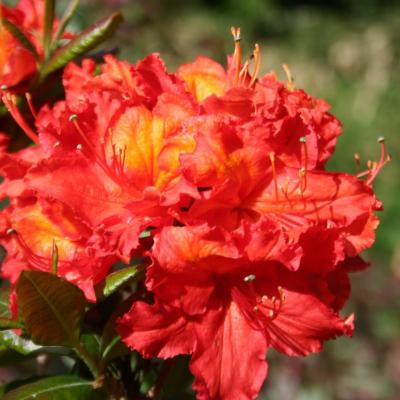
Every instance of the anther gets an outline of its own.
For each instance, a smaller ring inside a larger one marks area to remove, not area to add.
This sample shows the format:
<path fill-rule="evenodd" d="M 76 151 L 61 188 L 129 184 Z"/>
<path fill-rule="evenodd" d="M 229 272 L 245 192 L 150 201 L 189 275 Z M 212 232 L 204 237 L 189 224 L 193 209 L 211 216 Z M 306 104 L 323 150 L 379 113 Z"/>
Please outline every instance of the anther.
<path fill-rule="evenodd" d="M 354 160 L 355 158 L 357 172 L 359 172 L 361 169 L 361 159 L 359 154 L 357 153 L 354 154 Z"/>
<path fill-rule="evenodd" d="M 303 136 L 299 138 L 299 141 L 302 143 L 306 143 L 307 140 L 305 136 Z"/>
<path fill-rule="evenodd" d="M 269 317 L 272 318 L 274 317 L 274 312 L 275 311 L 271 310 L 269 312 Z"/>
<path fill-rule="evenodd" d="M 16 232 L 13 228 L 8 228 L 6 232 L 7 235 L 10 235 Z"/>
<path fill-rule="evenodd" d="M 72 122 L 77 120 L 78 116 L 76 114 L 72 114 L 69 118 L 69 121 Z"/>
<path fill-rule="evenodd" d="M 55 148 L 59 146 L 60 146 L 60 142 L 58 141 L 56 142 L 55 143 L 53 146 Z"/>
<path fill-rule="evenodd" d="M 4 91 L 8 90 L 8 86 L 5 84 L 4 84 L 0 86 L 0 88 L 3 92 Z"/>
<path fill-rule="evenodd" d="M 239 82 L 239 78 L 240 70 L 241 59 L 240 34 L 240 28 L 231 27 L 231 32 L 233 36 L 235 44 L 235 46 L 232 63 L 233 62 L 234 63 L 235 71 L 235 76 L 234 83 L 236 86 Z"/>
<path fill-rule="evenodd" d="M 267 295 L 263 295 L 261 298 L 262 305 L 263 303 L 265 306 L 268 301 L 269 300 Z"/>
<path fill-rule="evenodd" d="M 76 150 L 77 150 L 81 151 L 83 148 L 82 144 L 77 144 L 76 146 Z"/>
<path fill-rule="evenodd" d="M 379 142 L 377 143 L 381 143 L 380 144 L 385 142 L 385 138 L 381 136 L 382 137 L 379 137 L 377 141 Z"/>
<path fill-rule="evenodd" d="M 231 32 L 235 42 L 239 42 L 241 40 L 240 31 L 240 26 L 239 28 L 231 27 Z"/>
<path fill-rule="evenodd" d="M 243 282 L 251 282 L 255 280 L 256 278 L 257 277 L 253 274 L 251 274 L 247 275 L 246 278 L 245 276 L 243 280 L 245 281 Z"/>

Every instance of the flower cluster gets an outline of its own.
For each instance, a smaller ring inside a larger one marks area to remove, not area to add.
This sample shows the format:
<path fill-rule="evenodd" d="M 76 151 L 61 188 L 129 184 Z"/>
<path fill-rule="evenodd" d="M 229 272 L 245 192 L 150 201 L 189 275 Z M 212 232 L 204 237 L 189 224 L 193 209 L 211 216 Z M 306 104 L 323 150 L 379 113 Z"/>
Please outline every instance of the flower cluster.
<path fill-rule="evenodd" d="M 68 65 L 64 73 L 65 100 L 42 108 L 36 118 L 36 130 L 31 129 L 22 118 L 9 93 L 3 91 L 3 100 L 22 128 L 36 142 L 35 146 L 13 153 L 1 152 L 0 167 L 4 180 L 0 187 L 1 196 L 9 198 L 10 204 L 1 214 L 1 240 L 8 253 L 2 268 L 2 275 L 14 284 L 23 269 L 51 271 L 54 248 L 58 249 L 58 275 L 77 285 L 89 301 L 96 301 L 96 286 L 104 280 L 117 260 L 128 263 L 133 256 L 148 260 L 146 271 L 146 289 L 153 301 L 136 301 L 128 312 L 119 319 L 117 329 L 125 344 L 146 357 L 170 358 L 182 354 L 191 355 L 190 366 L 198 399 L 255 399 L 267 374 L 266 350 L 271 347 L 290 356 L 301 356 L 320 351 L 324 340 L 353 333 L 353 315 L 343 318 L 338 315 L 349 295 L 349 273 L 366 267 L 358 254 L 373 244 L 378 220 L 374 213 L 382 207 L 372 191 L 372 182 L 387 158 L 383 141 L 381 159 L 356 175 L 325 171 L 325 164 L 333 152 L 342 127 L 330 112 L 328 104 L 296 89 L 288 74 L 288 82 L 282 83 L 272 72 L 258 79 L 260 52 L 256 45 L 251 61 L 241 62 L 240 31 L 234 28 L 235 51 L 226 68 L 205 57 L 180 67 L 175 74 L 169 74 L 158 55 L 153 54 L 133 65 L 107 55 L 99 72 L 92 61 Z"/>

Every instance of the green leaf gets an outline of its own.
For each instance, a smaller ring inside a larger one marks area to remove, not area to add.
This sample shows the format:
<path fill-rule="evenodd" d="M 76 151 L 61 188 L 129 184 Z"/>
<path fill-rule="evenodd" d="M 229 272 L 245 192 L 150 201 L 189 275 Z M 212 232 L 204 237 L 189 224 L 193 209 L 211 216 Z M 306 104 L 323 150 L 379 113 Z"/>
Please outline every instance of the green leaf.
<path fill-rule="evenodd" d="M 18 353 L 26 355 L 42 348 L 30 340 L 22 338 L 16 334 L 11 330 L 0 331 L 0 343 L 6 347 L 13 350 L 17 351 Z"/>
<path fill-rule="evenodd" d="M 44 25 L 43 46 L 46 58 L 48 57 L 50 48 L 53 28 L 55 13 L 55 0 L 45 0 L 45 6 Z"/>
<path fill-rule="evenodd" d="M 9 319 L 4 318 L 0 318 L 0 330 L 5 330 L 18 328 L 22 328 L 22 325 L 20 324 L 16 321 Z"/>
<path fill-rule="evenodd" d="M 101 392 L 94 390 L 92 382 L 77 377 L 68 375 L 70 376 L 61 376 L 46 378 L 40 380 L 20 387 L 5 394 L 2 398 L 4 400 L 57 400 L 86 400 L 105 399 Z"/>
<path fill-rule="evenodd" d="M 75 13 L 79 5 L 80 1 L 81 0 L 72 0 L 69 4 L 62 17 L 60 21 L 51 47 L 51 51 L 54 51 L 58 46 L 60 40 L 68 24 Z"/>
<path fill-rule="evenodd" d="M 10 289 L 8 288 L 2 287 L 4 288 L 0 288 L 0 318 L 9 319 L 11 319 L 11 313 L 9 307 L 9 305 Z"/>
<path fill-rule="evenodd" d="M 29 51 L 33 54 L 37 61 L 39 58 L 39 56 L 37 52 L 35 47 L 25 34 L 20 30 L 18 26 L 4 17 L 0 17 L 1 19 L 1 23 L 5 28 L 8 31 Z"/>
<path fill-rule="evenodd" d="M 61 68 L 69 62 L 81 55 L 92 49 L 112 35 L 118 26 L 122 21 L 122 15 L 119 13 L 113 13 L 113 14 L 97 22 L 86 29 L 74 39 L 64 46 L 57 50 L 43 67 L 41 73 L 41 79 L 43 79 L 51 73 Z"/>
<path fill-rule="evenodd" d="M 19 279 L 16 287 L 20 314 L 22 318 L 26 332 L 36 343 L 46 345 L 61 345 L 69 347 L 75 347 L 79 346 L 80 330 L 81 322 L 84 314 L 86 302 L 83 293 L 74 285 L 52 274 L 40 271 L 23 271 Z"/>
<path fill-rule="evenodd" d="M 103 289 L 103 295 L 106 297 L 110 296 L 113 293 L 124 284 L 128 282 L 131 279 L 138 275 L 139 272 L 137 266 L 133 266 L 131 267 L 124 268 L 113 273 L 107 276 L 105 280 L 105 285 Z"/>
<path fill-rule="evenodd" d="M 0 350 L 0 369 L 9 365 L 15 364 L 29 359 L 33 357 L 36 357 L 36 353 L 32 352 L 28 354 L 22 354 L 12 349 L 4 348 Z"/>

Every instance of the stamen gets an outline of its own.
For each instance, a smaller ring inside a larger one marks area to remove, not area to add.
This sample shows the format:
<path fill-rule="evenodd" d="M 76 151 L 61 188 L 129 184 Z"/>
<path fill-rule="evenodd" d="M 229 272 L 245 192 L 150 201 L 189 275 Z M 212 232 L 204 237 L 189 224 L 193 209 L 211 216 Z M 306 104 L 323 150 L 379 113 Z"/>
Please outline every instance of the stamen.
<path fill-rule="evenodd" d="M 11 228 L 8 228 L 6 232 L 7 235 L 10 235 L 16 232 L 15 229 Z"/>
<path fill-rule="evenodd" d="M 303 167 L 299 169 L 300 184 L 300 188 L 302 195 L 305 191 L 307 186 L 307 172 L 305 168 Z"/>
<path fill-rule="evenodd" d="M 37 135 L 30 127 L 24 119 L 19 110 L 16 104 L 16 97 L 10 93 L 6 93 L 2 95 L 2 100 L 8 110 L 15 121 L 29 138 L 36 144 L 39 144 L 39 139 Z"/>
<path fill-rule="evenodd" d="M 304 135 L 303 137 L 300 137 L 299 140 L 301 144 L 302 154 L 303 152 L 304 156 L 302 160 L 302 164 L 304 169 L 307 170 L 308 164 L 308 156 L 307 143 L 307 139 Z"/>
<path fill-rule="evenodd" d="M 304 197 L 304 193 L 306 189 L 307 184 L 306 175 L 306 171 L 304 168 L 300 168 L 299 173 L 299 181 L 300 185 L 298 189 L 300 195 L 303 202 L 303 210 L 306 210 L 307 206 L 307 204 Z"/>
<path fill-rule="evenodd" d="M 292 91 L 295 90 L 294 79 L 289 68 L 287 64 L 283 63 L 285 64 L 282 64 L 282 67 L 286 75 L 287 79 L 287 86 L 288 90 Z"/>
<path fill-rule="evenodd" d="M 239 85 L 240 86 L 244 85 L 245 80 L 248 72 L 249 62 L 248 60 L 247 60 L 241 70 L 239 74 L 238 86 Z"/>
<path fill-rule="evenodd" d="M 251 87 L 255 82 L 257 78 L 258 74 L 260 70 L 261 60 L 259 45 L 255 43 L 255 47 L 253 52 L 254 60 L 254 69 L 251 80 L 249 84 L 249 87 Z"/>
<path fill-rule="evenodd" d="M 274 152 L 270 152 L 269 157 L 271 162 L 273 179 L 274 180 L 275 194 L 275 199 L 278 204 L 279 198 L 279 194 L 277 178 L 276 172 L 275 161 L 275 154 Z"/>
<path fill-rule="evenodd" d="M 35 119 L 37 119 L 37 113 L 33 105 L 31 94 L 28 92 L 24 94 L 30 111 Z"/>
<path fill-rule="evenodd" d="M 384 165 L 391 161 L 391 156 L 386 152 L 386 148 L 385 141 L 384 137 L 379 137 L 378 140 L 379 145 L 380 143 L 381 151 L 380 160 L 377 162 L 371 163 L 373 162 L 369 162 L 368 169 L 369 169 L 368 174 L 369 175 L 366 181 L 367 185 L 371 185 L 375 178 L 378 174 Z M 358 176 L 361 175 L 360 173 Z"/>
<path fill-rule="evenodd" d="M 240 33 L 240 28 L 231 27 L 231 32 L 233 36 L 235 44 L 235 47 L 233 57 L 233 62 L 235 66 L 235 78 L 234 83 L 236 86 L 239 82 L 239 78 L 241 59 L 241 49 L 240 42 L 241 38 Z"/>
<path fill-rule="evenodd" d="M 356 164 L 356 170 L 358 174 L 361 170 L 361 159 L 359 153 L 355 153 L 354 156 L 354 157 Z"/>

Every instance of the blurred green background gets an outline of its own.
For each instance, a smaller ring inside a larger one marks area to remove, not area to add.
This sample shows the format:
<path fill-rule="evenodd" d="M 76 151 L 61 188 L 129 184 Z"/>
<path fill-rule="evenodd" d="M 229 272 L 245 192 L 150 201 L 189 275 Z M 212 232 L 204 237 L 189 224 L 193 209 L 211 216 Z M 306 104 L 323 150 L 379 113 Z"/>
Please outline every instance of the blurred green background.
<path fill-rule="evenodd" d="M 244 52 L 249 54 L 257 41 L 262 48 L 262 71 L 275 70 L 283 80 L 282 62 L 289 65 L 297 86 L 316 96 L 326 99 L 332 106 L 332 111 L 344 124 L 344 133 L 328 168 L 343 171 L 355 172 L 354 152 L 360 153 L 364 166 L 368 159 L 379 159 L 378 136 L 385 136 L 389 152 L 393 155 L 393 160 L 376 179 L 375 190 L 385 205 L 375 247 L 364 256 L 373 264 L 369 270 L 352 276 L 352 297 L 344 312 L 356 313 L 356 331 L 353 339 L 341 339 L 327 343 L 322 354 L 302 359 L 291 359 L 269 351 L 270 373 L 259 399 L 280 400 L 394 400 L 400 399 L 400 208 L 400 1 L 379 0 L 216 0 L 82 0 L 82 5 L 74 23 L 77 31 L 113 10 L 122 10 L 126 22 L 106 48 L 118 47 L 121 57 L 134 62 L 152 52 L 160 52 L 171 72 L 181 63 L 191 61 L 199 54 L 207 55 L 223 63 L 232 49 L 230 26 L 241 26 Z"/>

